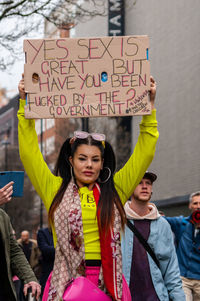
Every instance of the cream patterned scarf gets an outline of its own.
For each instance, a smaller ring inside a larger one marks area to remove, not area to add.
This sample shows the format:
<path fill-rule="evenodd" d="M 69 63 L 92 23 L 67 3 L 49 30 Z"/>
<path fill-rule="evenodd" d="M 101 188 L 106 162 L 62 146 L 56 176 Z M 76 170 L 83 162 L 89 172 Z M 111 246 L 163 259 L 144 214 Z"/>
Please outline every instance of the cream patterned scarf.
<path fill-rule="evenodd" d="M 61 301 L 67 283 L 70 281 L 71 277 L 75 278 L 85 275 L 85 253 L 82 218 L 81 205 L 80 199 L 77 186 L 71 181 L 68 186 L 65 192 L 62 200 L 54 215 L 54 220 L 57 239 L 56 252 L 54 266 L 51 281 L 48 300 Z M 114 228 L 110 232 L 110 239 L 100 236 L 102 264 L 99 277 L 99 288 L 105 291 L 112 296 L 113 300 L 120 301 L 122 296 L 122 263 L 120 242 L 121 220 L 117 209 L 115 208 Z M 94 191 L 95 201 L 99 193 L 99 187 L 96 183 L 93 193 Z"/>

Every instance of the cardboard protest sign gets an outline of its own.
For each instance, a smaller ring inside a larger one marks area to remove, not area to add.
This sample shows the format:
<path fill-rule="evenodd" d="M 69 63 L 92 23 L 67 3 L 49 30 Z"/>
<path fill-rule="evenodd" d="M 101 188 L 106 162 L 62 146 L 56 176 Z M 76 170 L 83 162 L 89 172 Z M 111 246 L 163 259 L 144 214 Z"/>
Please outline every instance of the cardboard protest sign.
<path fill-rule="evenodd" d="M 25 89 L 27 93 L 27 104 L 25 108 L 25 118 L 64 118 L 116 116 L 142 115 L 151 113 L 151 108 L 148 96 L 148 91 L 150 88 L 150 65 L 148 59 L 149 40 L 147 36 L 124 36 L 120 37 L 72 38 L 24 40 L 24 49 L 26 60 L 24 68 Z"/>

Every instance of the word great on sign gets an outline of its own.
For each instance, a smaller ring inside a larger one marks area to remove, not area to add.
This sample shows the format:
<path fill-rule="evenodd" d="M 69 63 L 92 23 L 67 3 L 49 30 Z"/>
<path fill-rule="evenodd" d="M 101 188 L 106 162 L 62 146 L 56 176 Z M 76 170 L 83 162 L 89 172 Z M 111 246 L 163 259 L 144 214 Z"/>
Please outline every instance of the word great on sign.
<path fill-rule="evenodd" d="M 150 65 L 148 59 L 149 40 L 147 36 L 124 36 L 122 37 L 79 38 L 54 39 L 24 40 L 24 50 L 26 57 L 26 62 L 24 69 L 25 88 L 27 93 L 27 104 L 25 108 L 25 118 L 68 118 L 108 116 L 119 116 L 142 115 L 151 113 L 151 108 L 148 96 L 148 92 L 150 88 Z"/>

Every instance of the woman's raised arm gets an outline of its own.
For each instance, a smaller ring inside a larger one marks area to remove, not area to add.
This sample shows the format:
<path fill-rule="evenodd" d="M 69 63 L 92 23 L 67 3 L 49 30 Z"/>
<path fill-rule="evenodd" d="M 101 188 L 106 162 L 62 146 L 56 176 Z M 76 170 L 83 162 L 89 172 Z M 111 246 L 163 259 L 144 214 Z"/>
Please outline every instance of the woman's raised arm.
<path fill-rule="evenodd" d="M 114 177 L 114 183 L 121 200 L 123 204 L 129 199 L 133 192 L 135 188 L 141 180 L 153 159 L 155 153 L 157 138 L 158 140 L 159 134 L 157 129 L 156 110 L 154 106 L 156 93 L 156 83 L 152 76 L 151 79 L 150 98 L 152 109 L 152 114 L 143 116 L 142 121 L 140 125 L 140 132 L 137 143 L 134 149 L 133 153 L 127 162 L 122 169 L 117 172 Z"/>
<path fill-rule="evenodd" d="M 25 169 L 27 174 L 31 181 L 35 189 L 44 203 L 48 211 L 51 204 L 52 199 L 60 186 L 63 179 L 52 174 L 43 158 L 39 148 L 37 134 L 35 130 L 35 121 L 31 119 L 25 119 L 24 115 L 25 97 L 26 97 L 24 85 L 24 80 L 23 75 L 18 86 L 20 97 L 20 101 L 18 113 L 18 131 L 19 149 L 20 157 Z"/>

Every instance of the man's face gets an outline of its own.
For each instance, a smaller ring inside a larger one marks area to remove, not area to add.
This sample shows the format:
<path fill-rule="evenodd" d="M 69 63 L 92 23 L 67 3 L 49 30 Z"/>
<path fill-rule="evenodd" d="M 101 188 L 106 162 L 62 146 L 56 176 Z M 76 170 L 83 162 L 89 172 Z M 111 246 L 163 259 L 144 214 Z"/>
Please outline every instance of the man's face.
<path fill-rule="evenodd" d="M 152 183 L 149 179 L 145 178 L 143 178 L 134 191 L 133 196 L 134 199 L 138 201 L 147 202 L 151 199 L 152 191 Z"/>
<path fill-rule="evenodd" d="M 189 209 L 193 212 L 192 213 L 197 209 L 200 209 L 200 196 L 194 196 L 192 199 L 192 200 L 189 205 Z"/>
<path fill-rule="evenodd" d="M 21 238 L 22 242 L 27 243 L 28 243 L 29 239 L 29 233 L 27 231 L 23 231 L 21 234 Z"/>

